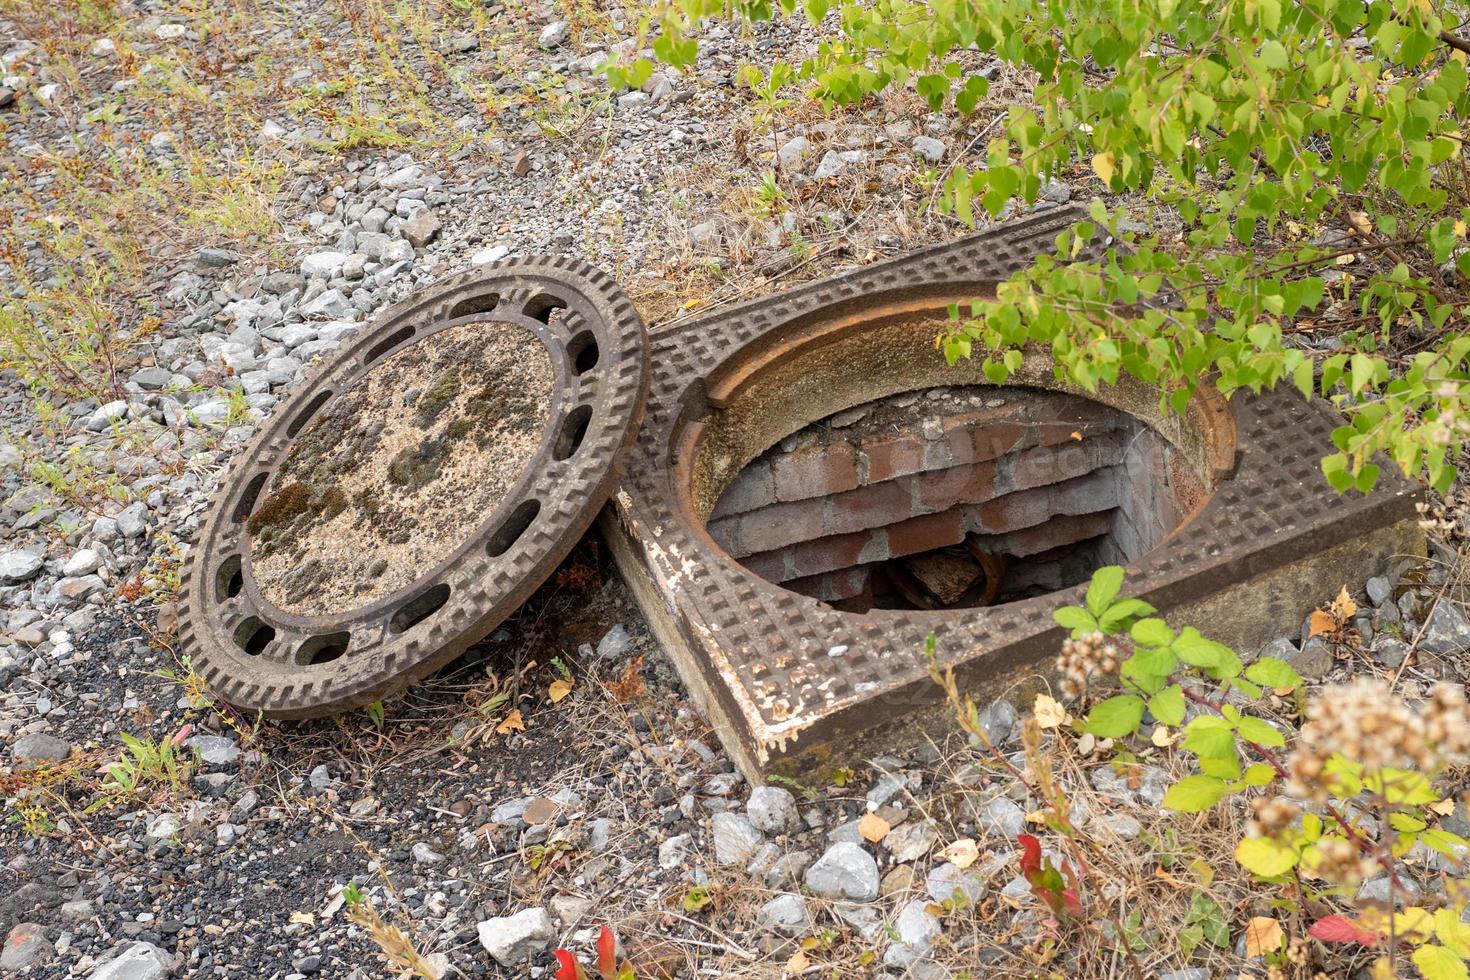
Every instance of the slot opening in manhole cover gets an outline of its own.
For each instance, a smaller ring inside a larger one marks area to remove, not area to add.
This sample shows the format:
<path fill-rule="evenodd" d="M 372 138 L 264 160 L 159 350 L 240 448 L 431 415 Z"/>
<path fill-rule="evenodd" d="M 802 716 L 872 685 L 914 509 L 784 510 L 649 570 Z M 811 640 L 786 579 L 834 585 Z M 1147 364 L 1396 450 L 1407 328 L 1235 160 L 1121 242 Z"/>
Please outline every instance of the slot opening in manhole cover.
<path fill-rule="evenodd" d="M 1130 413 L 1077 395 L 1028 387 L 966 385 L 924 389 L 888 396 L 828 416 L 773 444 L 739 471 L 718 498 L 707 527 L 723 551 L 759 576 L 843 611 L 863 613 L 873 609 L 941 609 L 995 606 L 1083 583 L 1101 565 L 1132 563 L 1179 526 L 1205 497 L 1201 481 L 1169 442 Z"/>

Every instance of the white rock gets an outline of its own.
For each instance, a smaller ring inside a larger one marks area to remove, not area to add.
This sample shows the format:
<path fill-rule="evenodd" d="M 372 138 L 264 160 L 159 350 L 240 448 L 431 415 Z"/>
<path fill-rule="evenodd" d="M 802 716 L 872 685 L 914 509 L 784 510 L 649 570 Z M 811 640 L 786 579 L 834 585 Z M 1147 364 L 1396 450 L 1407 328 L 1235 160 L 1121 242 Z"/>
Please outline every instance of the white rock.
<path fill-rule="evenodd" d="M 786 789 L 770 785 L 757 787 L 751 792 L 746 808 L 750 820 L 757 830 L 767 833 L 779 834 L 796 832 L 802 827 L 794 796 Z"/>
<path fill-rule="evenodd" d="M 564 20 L 558 20 L 547 24 L 542 30 L 538 38 L 538 42 L 542 48 L 549 50 L 560 46 L 566 43 L 570 36 L 570 24 Z"/>
<path fill-rule="evenodd" d="M 99 407 L 88 418 L 85 425 L 88 430 L 94 432 L 101 432 L 107 430 L 113 422 L 127 416 L 129 408 L 128 403 L 124 400 L 114 400 Z"/>
<path fill-rule="evenodd" d="M 98 965 L 90 975 L 91 980 L 162 980 L 168 975 L 172 962 L 171 956 L 151 943 L 136 941 L 123 948 L 119 954 Z"/>
<path fill-rule="evenodd" d="M 884 964 L 893 967 L 906 967 L 925 957 L 929 952 L 934 941 L 941 933 L 940 922 L 928 910 L 930 903 L 922 899 L 916 899 L 906 904 L 899 914 L 894 925 L 895 939 L 884 954 Z"/>
<path fill-rule="evenodd" d="M 42 569 L 43 561 L 42 556 L 29 552 L 16 550 L 0 554 L 0 582 L 23 582 L 33 577 Z"/>
<path fill-rule="evenodd" d="M 187 27 L 182 24 L 166 23 L 158 26 L 155 31 L 155 36 L 161 40 L 173 40 L 181 38 L 187 33 Z"/>
<path fill-rule="evenodd" d="M 746 815 L 730 812 L 714 813 L 711 823 L 716 862 L 721 865 L 745 865 L 763 841 L 761 834 Z"/>
<path fill-rule="evenodd" d="M 471 264 L 480 265 L 501 261 L 510 254 L 510 247 L 503 245 L 495 245 L 476 251 L 471 258 Z"/>
<path fill-rule="evenodd" d="M 349 257 L 348 253 L 336 251 L 325 251 L 308 255 L 302 259 L 300 270 L 302 275 L 309 278 L 314 277 L 328 278 L 337 274 Z"/>
<path fill-rule="evenodd" d="M 66 562 L 63 568 L 63 575 L 70 577 L 89 575 L 102 567 L 103 561 L 99 553 L 92 549 L 82 549 L 73 554 Z"/>
<path fill-rule="evenodd" d="M 555 938 L 556 932 L 553 921 L 545 909 L 537 907 L 524 910 L 511 916 L 487 919 L 478 924 L 478 935 L 482 946 L 503 967 L 515 967 L 525 963 L 542 950 Z"/>
<path fill-rule="evenodd" d="M 879 896 L 880 877 L 875 859 L 859 844 L 844 841 L 834 844 L 806 870 L 804 880 L 810 891 L 819 897 L 830 899 L 845 899 L 857 902 L 871 902 Z"/>
<path fill-rule="evenodd" d="M 911 147 L 916 154 L 927 162 L 932 163 L 940 163 L 947 153 L 947 147 L 942 141 L 928 136 L 919 136 L 913 140 Z"/>
<path fill-rule="evenodd" d="M 762 928 L 793 938 L 809 932 L 812 927 L 812 918 L 804 900 L 798 895 L 787 893 L 775 897 L 767 902 L 757 911 L 757 922 Z"/>

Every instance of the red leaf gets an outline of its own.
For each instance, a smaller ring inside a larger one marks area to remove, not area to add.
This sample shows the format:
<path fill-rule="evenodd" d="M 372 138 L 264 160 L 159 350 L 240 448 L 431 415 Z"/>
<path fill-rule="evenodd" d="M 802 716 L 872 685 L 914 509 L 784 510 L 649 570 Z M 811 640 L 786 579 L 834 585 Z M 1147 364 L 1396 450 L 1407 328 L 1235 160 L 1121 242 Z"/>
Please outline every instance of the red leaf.
<path fill-rule="evenodd" d="M 575 956 L 569 951 L 565 949 L 557 949 L 554 954 L 559 966 L 554 975 L 555 980 L 585 980 L 586 974 Z"/>
<path fill-rule="evenodd" d="M 1022 872 L 1029 881 L 1033 873 L 1041 870 L 1041 860 L 1042 852 L 1040 842 L 1035 836 L 1028 834 L 1021 834 L 1017 839 L 1024 850 L 1019 864 Z"/>
<path fill-rule="evenodd" d="M 1361 929 L 1356 923 L 1342 915 L 1332 915 L 1319 920 L 1310 927 L 1309 934 L 1314 938 L 1324 942 L 1353 943 L 1368 946 L 1374 945 L 1380 937 L 1378 933 Z"/>
<path fill-rule="evenodd" d="M 611 929 L 605 923 L 601 928 L 597 943 L 598 963 L 598 969 L 603 980 L 616 980 L 618 974 L 616 960 L 617 939 Z"/>

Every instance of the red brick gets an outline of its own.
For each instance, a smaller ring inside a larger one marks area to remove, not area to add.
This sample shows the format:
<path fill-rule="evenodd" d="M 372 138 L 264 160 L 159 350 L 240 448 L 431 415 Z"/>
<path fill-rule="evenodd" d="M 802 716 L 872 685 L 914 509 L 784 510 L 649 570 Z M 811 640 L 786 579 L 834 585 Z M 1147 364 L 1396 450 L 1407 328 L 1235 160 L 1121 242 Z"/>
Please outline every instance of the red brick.
<path fill-rule="evenodd" d="M 823 532 L 823 518 L 827 505 L 826 498 L 816 498 L 811 500 L 774 504 L 740 516 L 739 540 L 741 552 L 730 551 L 736 556 L 771 550 L 820 536 Z"/>
<path fill-rule="evenodd" d="M 964 540 L 966 530 L 962 512 L 958 508 L 950 511 L 913 518 L 887 528 L 889 557 L 899 557 L 957 544 Z"/>
<path fill-rule="evenodd" d="M 846 492 L 857 488 L 859 484 L 856 453 L 852 446 L 845 442 L 838 441 L 827 445 L 813 445 L 776 457 L 771 462 L 776 500 L 794 501 Z"/>
<path fill-rule="evenodd" d="M 888 557 L 881 529 L 875 532 L 868 531 L 824 537 L 802 542 L 793 548 L 792 573 L 797 576 L 807 576 L 830 572 L 881 559 Z"/>
<path fill-rule="evenodd" d="M 924 514 L 947 510 L 961 504 L 975 504 L 990 499 L 994 494 L 996 471 L 993 462 L 958 466 L 909 478 L 918 488 L 913 513 Z"/>
<path fill-rule="evenodd" d="M 1006 552 L 1018 557 L 1024 557 L 1079 543 L 1107 532 L 1111 527 L 1111 519 L 1107 512 L 1087 515 L 1055 517 L 1040 524 L 1006 536 L 1005 547 Z"/>
<path fill-rule="evenodd" d="M 770 464 L 763 460 L 758 460 L 746 466 L 723 492 L 711 514 L 712 518 L 725 517 L 734 514 L 745 513 L 776 502 L 775 486 Z"/>
<path fill-rule="evenodd" d="M 874 484 L 828 498 L 831 505 L 822 529 L 826 535 L 841 534 L 885 526 L 907 518 L 911 515 L 912 495 L 910 480 Z"/>
<path fill-rule="evenodd" d="M 787 579 L 787 559 L 790 554 L 790 549 L 782 549 L 774 551 L 764 552 L 747 556 L 740 559 L 740 563 L 751 572 L 769 581 L 779 583 Z"/>
<path fill-rule="evenodd" d="M 1102 465 L 1108 465 L 1115 461 L 1118 449 L 1115 436 L 1103 436 L 1081 442 L 1070 441 L 1051 447 L 1041 447 L 1024 451 L 1013 458 L 1009 468 L 1009 485 L 1014 489 L 1023 489 L 1057 483 L 1085 474 Z"/>
<path fill-rule="evenodd" d="M 976 531 L 987 534 L 1003 534 L 1040 524 L 1052 517 L 1052 499 L 1050 485 L 1039 488 L 1018 491 L 993 499 L 974 509 Z"/>
<path fill-rule="evenodd" d="M 956 419 L 953 425 L 947 423 L 947 436 L 953 462 L 957 464 L 993 460 L 1023 446 L 1027 433 L 1026 427 L 1017 421 L 993 421 L 975 425 L 971 419 L 962 420 Z"/>
<path fill-rule="evenodd" d="M 794 579 L 781 583 L 785 588 L 829 602 L 842 600 L 871 594 L 872 572 L 870 566 L 860 565 L 820 574 Z"/>
<path fill-rule="evenodd" d="M 875 484 L 922 471 L 925 467 L 926 442 L 916 428 L 865 440 L 858 447 L 866 459 L 866 483 Z"/>

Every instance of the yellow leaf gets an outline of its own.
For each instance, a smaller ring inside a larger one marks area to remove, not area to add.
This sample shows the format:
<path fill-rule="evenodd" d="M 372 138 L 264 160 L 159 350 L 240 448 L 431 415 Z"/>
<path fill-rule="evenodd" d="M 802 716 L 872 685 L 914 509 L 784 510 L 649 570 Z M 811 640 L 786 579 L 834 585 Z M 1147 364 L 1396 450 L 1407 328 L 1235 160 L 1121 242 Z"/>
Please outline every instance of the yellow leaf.
<path fill-rule="evenodd" d="M 1066 710 L 1060 703 L 1050 696 L 1043 694 L 1037 694 L 1033 706 L 1033 713 L 1040 728 L 1045 729 L 1053 729 L 1059 727 L 1066 719 Z"/>
<path fill-rule="evenodd" d="M 1038 825 L 1044 825 L 1047 820 L 1047 811 L 1043 810 L 1037 810 L 1026 814 L 1024 818 L 1026 823 Z"/>
<path fill-rule="evenodd" d="M 1116 170 L 1114 157 L 1111 152 L 1104 152 L 1093 155 L 1091 162 L 1093 169 L 1104 183 L 1110 185 Z"/>
<path fill-rule="evenodd" d="M 1465 221 L 1461 220 L 1456 220 L 1453 224 L 1453 231 L 1456 236 L 1462 238 L 1466 237 L 1467 231 L 1467 225 Z"/>
<path fill-rule="evenodd" d="M 289 920 L 292 923 L 297 923 L 309 926 L 314 926 L 315 922 L 315 918 L 313 914 L 308 912 L 295 912 L 290 915 Z"/>
<path fill-rule="evenodd" d="M 890 831 L 890 824 L 876 813 L 869 812 L 860 819 L 858 825 L 859 833 L 867 840 L 873 843 L 881 841 Z"/>
<path fill-rule="evenodd" d="M 788 974 L 798 974 L 803 972 L 810 966 L 810 962 L 809 958 L 804 951 L 799 950 L 785 963 L 784 972 Z"/>
<path fill-rule="evenodd" d="M 575 679 L 561 679 L 559 678 L 550 684 L 548 690 L 549 697 L 553 703 L 558 703 L 570 694 L 574 687 L 575 683 Z"/>
<path fill-rule="evenodd" d="M 1077 750 L 1080 755 L 1085 756 L 1091 755 L 1097 746 L 1096 736 L 1089 732 L 1083 735 L 1078 741 L 1077 746 Z"/>
<path fill-rule="evenodd" d="M 1441 816 L 1449 816 L 1455 811 L 1456 805 L 1455 801 L 1449 797 L 1429 805 L 1429 809 Z"/>
<path fill-rule="evenodd" d="M 519 709 L 513 709 L 500 724 L 496 729 L 497 733 L 504 735 L 508 735 L 513 731 L 525 731 L 526 729 Z"/>
<path fill-rule="evenodd" d="M 1153 731 L 1151 738 L 1152 745 L 1162 748 L 1167 747 L 1175 741 L 1176 736 L 1165 725 L 1157 725 Z"/>
<path fill-rule="evenodd" d="M 1338 617 L 1340 621 L 1345 622 L 1355 616 L 1358 608 L 1355 602 L 1349 594 L 1347 589 L 1344 585 L 1332 605 L 1332 612 Z"/>
<path fill-rule="evenodd" d="M 1316 636 L 1322 634 L 1330 634 L 1338 628 L 1338 622 L 1331 614 L 1323 610 L 1318 609 L 1313 611 L 1310 617 L 1309 636 Z"/>
<path fill-rule="evenodd" d="M 967 868 L 977 860 L 979 856 L 978 846 L 973 839 L 959 839 L 945 847 L 940 853 L 941 857 L 961 869 Z"/>
<path fill-rule="evenodd" d="M 1245 935 L 1245 954 L 1248 959 L 1277 951 L 1281 947 L 1284 936 L 1283 930 L 1277 920 L 1271 917 L 1259 916 L 1251 919 L 1247 925 Z"/>

